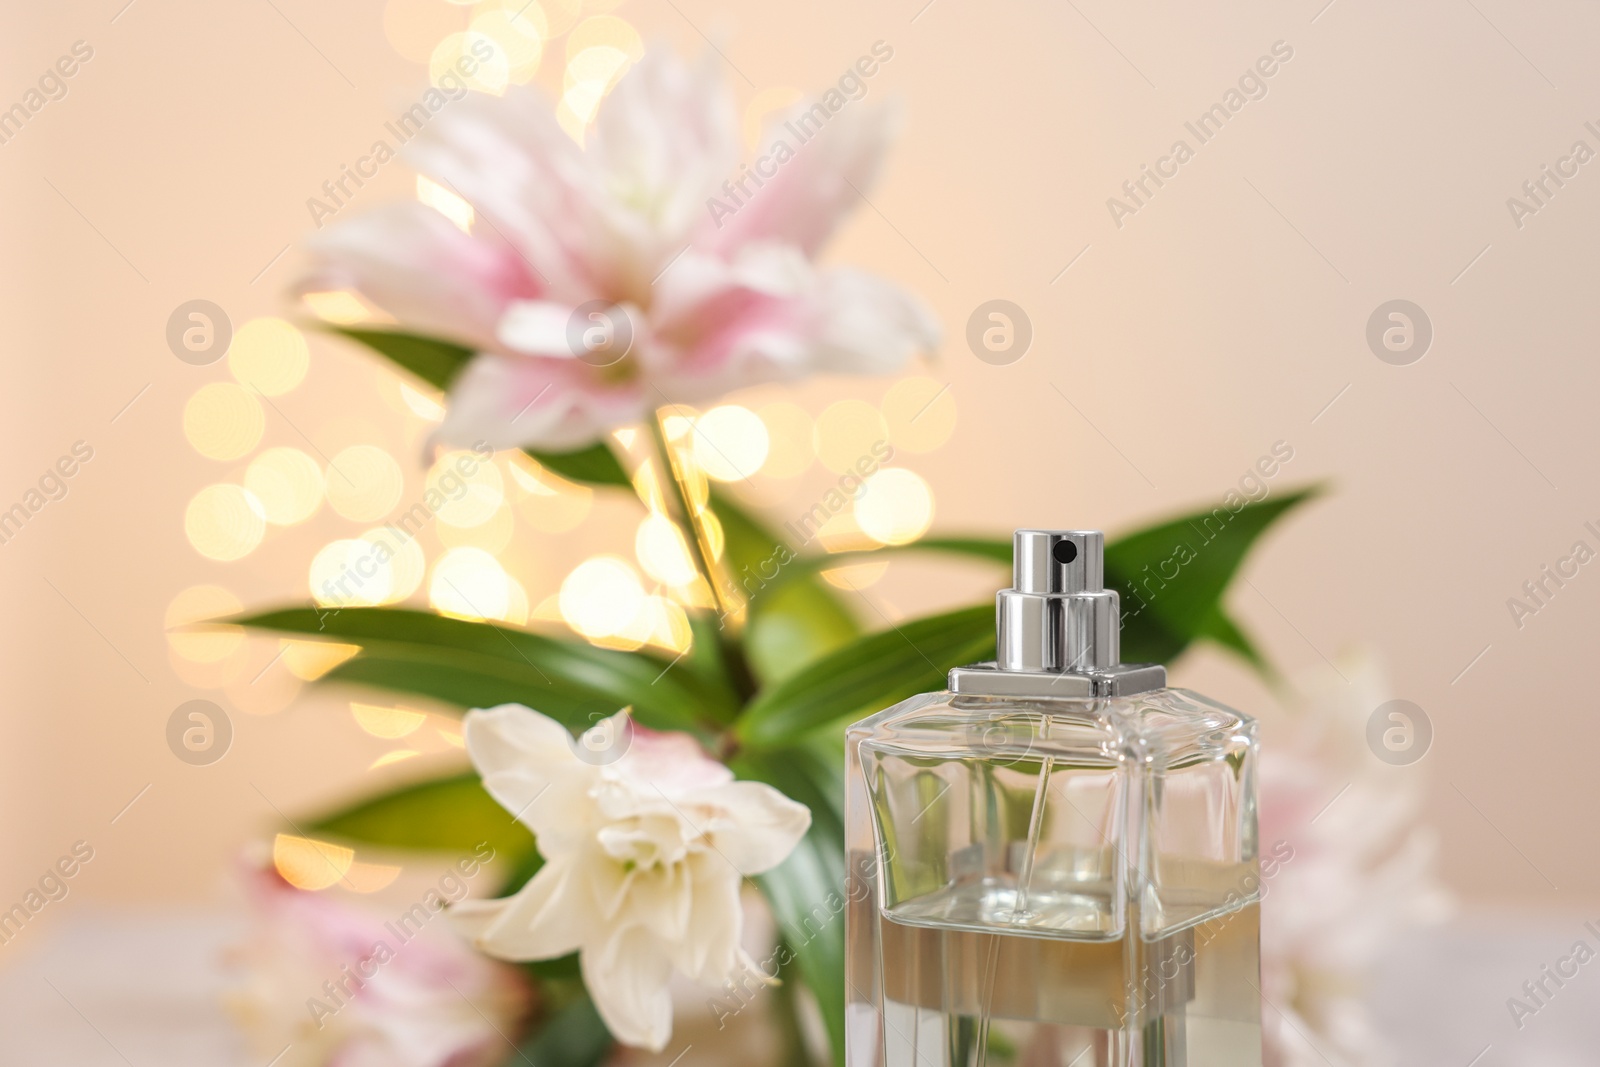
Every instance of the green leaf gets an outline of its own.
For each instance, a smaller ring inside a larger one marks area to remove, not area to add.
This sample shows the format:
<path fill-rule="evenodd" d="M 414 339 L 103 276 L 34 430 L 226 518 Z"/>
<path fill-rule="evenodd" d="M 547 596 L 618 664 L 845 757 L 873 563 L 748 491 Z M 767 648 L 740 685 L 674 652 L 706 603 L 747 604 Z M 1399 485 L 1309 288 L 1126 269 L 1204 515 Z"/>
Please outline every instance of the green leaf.
<path fill-rule="evenodd" d="M 584 642 L 560 639 L 502 624 L 461 620 L 409 609 L 384 607 L 338 609 L 290 608 L 225 621 L 251 627 L 356 644 L 376 654 L 359 668 L 354 659 L 329 674 L 345 680 L 372 680 L 375 667 L 384 660 L 392 670 L 412 658 L 434 683 L 454 675 L 468 692 L 467 673 L 485 672 L 507 689 L 529 694 L 522 702 L 561 720 L 570 727 L 588 727 L 587 714 L 575 719 L 571 715 L 580 708 L 594 709 L 595 702 L 615 708 L 631 704 L 640 723 L 660 729 L 692 729 L 700 725 L 710 706 L 727 698 L 687 672 L 671 672 L 669 662 L 647 654 L 597 648 Z M 440 698 L 479 707 L 476 691 L 471 700 Z"/>
<path fill-rule="evenodd" d="M 536 852 L 532 834 L 486 792 L 475 772 L 414 783 L 373 796 L 311 821 L 308 830 L 362 844 L 386 848 L 470 853 L 486 842 L 497 857 L 519 865 Z"/>
<path fill-rule="evenodd" d="M 1106 585 L 1123 593 L 1122 659 L 1126 662 L 1172 662 L 1198 637 L 1214 640 L 1266 671 L 1265 660 L 1221 608 L 1221 599 L 1249 548 L 1273 522 L 1320 490 L 1312 487 L 1260 502 L 1246 503 L 1237 513 L 1221 507 L 1114 539 L 1106 549 Z M 811 578 L 820 569 L 898 557 L 906 552 L 931 552 L 963 556 L 1005 564 L 1011 561 L 1012 547 L 1009 540 L 973 537 L 929 538 L 902 546 L 797 559 L 786 564 L 775 579 L 755 595 L 751 616 L 769 604 L 779 609 L 792 581 Z"/>
<path fill-rule="evenodd" d="M 796 559 L 786 565 L 777 577 L 762 593 L 775 593 L 781 591 L 787 581 L 823 570 L 897 558 L 908 553 L 929 553 L 954 555 L 1001 564 L 1009 568 L 1012 562 L 1013 550 L 1011 539 L 968 537 L 930 537 L 906 544 L 875 549 L 814 555 Z"/>
<path fill-rule="evenodd" d="M 745 754 L 734 760 L 734 770 L 743 778 L 770 783 L 812 810 L 812 824 L 805 837 L 781 865 L 756 878 L 780 927 L 780 936 L 793 952 L 802 978 L 815 997 L 823 1018 L 835 1066 L 844 1064 L 845 966 L 845 913 L 851 888 L 847 883 L 846 852 L 840 806 L 843 794 L 842 767 L 831 768 L 799 749 L 779 753 Z"/>
<path fill-rule="evenodd" d="M 439 390 L 447 392 L 454 380 L 475 354 L 471 348 L 439 339 L 397 331 L 364 329 L 351 327 L 331 327 L 334 332 L 365 345 Z M 630 480 L 614 453 L 602 442 L 584 449 L 567 452 L 552 452 L 530 449 L 524 450 L 544 467 L 569 480 L 588 484 L 629 487 Z"/>
<path fill-rule="evenodd" d="M 1117 589 L 1122 596 L 1122 658 L 1127 662 L 1171 662 L 1198 636 L 1228 636 L 1225 626 L 1219 633 L 1206 634 L 1224 594 L 1248 550 L 1268 527 L 1297 505 L 1317 495 L 1319 487 L 1309 487 L 1275 498 L 1246 504 L 1235 513 L 1223 507 L 1174 520 L 1121 537 L 1106 547 L 1106 586 Z"/>
<path fill-rule="evenodd" d="M 1192 638 L 1185 639 L 1166 626 L 1154 613 L 1146 612 L 1123 617 L 1119 645 L 1119 657 L 1122 663 L 1169 663 L 1191 643 Z"/>
<path fill-rule="evenodd" d="M 756 676 L 762 683 L 771 684 L 789 676 L 820 656 L 840 647 L 861 631 L 855 620 L 832 593 L 811 583 L 788 583 L 750 610 L 744 641 Z"/>
<path fill-rule="evenodd" d="M 844 753 L 837 737 L 830 737 L 825 744 L 810 737 L 799 743 L 770 751 L 745 751 L 738 754 L 729 762 L 738 777 L 766 783 L 811 809 L 814 822 L 826 821 L 842 835 L 844 824 Z"/>
<path fill-rule="evenodd" d="M 736 730 L 743 743 L 762 749 L 791 743 L 816 728 L 867 708 L 882 708 L 918 693 L 943 689 L 949 668 L 993 657 L 995 635 L 994 610 L 989 604 L 907 622 L 859 639 L 820 658 L 762 691 L 742 716 Z"/>
<path fill-rule="evenodd" d="M 543 855 L 538 850 L 536 845 L 510 866 L 507 870 L 496 897 L 504 897 L 512 895 L 523 888 L 542 868 L 545 862 Z"/>
<path fill-rule="evenodd" d="M 331 670 L 321 679 L 324 684 L 341 683 L 368 686 L 396 693 L 423 696 L 463 710 L 517 703 L 532 707 L 575 729 L 603 704 L 585 691 L 544 685 L 542 679 L 509 663 L 467 653 L 410 648 L 400 653 L 364 651 Z"/>
<path fill-rule="evenodd" d="M 519 1058 L 540 1067 L 596 1067 L 608 1057 L 614 1043 L 609 1032 L 590 999 L 584 995 L 558 1012 L 521 1044 L 518 1050 Z"/>
<path fill-rule="evenodd" d="M 558 958 L 524 961 L 521 965 L 528 973 L 545 982 L 557 981 L 582 983 L 581 960 L 577 951 Z M 508 889 L 500 895 L 510 895 L 513 891 Z"/>
<path fill-rule="evenodd" d="M 799 1005 L 799 991 L 805 980 L 799 974 L 794 951 L 787 941 L 780 938 L 780 957 L 776 975 L 778 983 L 771 991 L 774 1001 L 771 1014 L 777 1045 L 783 1051 L 774 1067 L 815 1067 L 807 1046 Z"/>
<path fill-rule="evenodd" d="M 447 390 L 454 379 L 474 354 L 471 348 L 438 339 L 397 331 L 364 329 L 352 327 L 331 327 L 332 331 L 356 341 L 381 354 L 427 383 L 442 391 Z"/>
<path fill-rule="evenodd" d="M 743 642 L 758 676 L 769 684 L 819 656 L 840 646 L 860 633 L 860 627 L 835 593 L 812 574 L 775 584 L 771 576 L 783 574 L 784 560 L 794 560 L 794 553 L 788 545 L 724 493 L 713 490 L 710 503 L 725 533 L 727 577 L 752 601 Z M 772 584 L 771 594 L 762 596 L 762 584 Z"/>
<path fill-rule="evenodd" d="M 595 485 L 631 488 L 631 481 L 615 454 L 602 442 L 583 449 L 569 452 L 553 452 L 530 449 L 524 450 L 541 465 L 571 481 Z"/>
<path fill-rule="evenodd" d="M 739 655 L 738 647 L 723 644 L 726 636 L 720 629 L 721 623 L 718 617 L 705 611 L 693 611 L 688 616 L 692 639 L 690 651 L 681 662 L 681 668 L 695 675 L 703 684 L 716 690 L 722 695 L 724 703 L 720 705 L 728 713 L 725 722 L 731 722 L 744 702 L 735 688 L 734 677 L 739 668 L 732 660 Z"/>
<path fill-rule="evenodd" d="M 1269 677 L 1273 676 L 1274 670 L 1233 618 L 1219 605 L 1207 619 L 1198 636 L 1213 641 L 1241 657 L 1263 675 Z"/>

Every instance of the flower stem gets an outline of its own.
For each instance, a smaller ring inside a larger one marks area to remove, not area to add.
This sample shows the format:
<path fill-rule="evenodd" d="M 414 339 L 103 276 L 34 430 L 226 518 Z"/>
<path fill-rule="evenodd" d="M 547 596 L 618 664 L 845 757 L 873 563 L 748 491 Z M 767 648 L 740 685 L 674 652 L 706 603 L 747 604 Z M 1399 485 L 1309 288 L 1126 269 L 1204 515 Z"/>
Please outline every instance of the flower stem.
<path fill-rule="evenodd" d="M 687 477 L 666 432 L 664 409 L 657 409 L 647 423 L 659 469 L 657 480 L 669 511 L 677 513 L 667 516 L 680 528 L 696 569 L 708 586 L 717 616 L 716 640 L 725 670 L 741 698 L 748 699 L 757 689 L 754 677 L 737 637 L 744 620 L 744 606 L 734 591 L 723 582 L 700 509 L 695 505 Z"/>
<path fill-rule="evenodd" d="M 665 470 L 658 472 L 658 482 L 671 510 L 678 514 L 668 516 L 680 527 L 699 575 L 706 581 L 716 609 L 724 625 L 733 620 L 736 610 L 740 607 L 720 581 L 709 539 L 700 511 L 694 504 L 687 478 L 665 431 L 663 411 L 657 410 L 650 419 L 649 428 L 659 464 Z"/>

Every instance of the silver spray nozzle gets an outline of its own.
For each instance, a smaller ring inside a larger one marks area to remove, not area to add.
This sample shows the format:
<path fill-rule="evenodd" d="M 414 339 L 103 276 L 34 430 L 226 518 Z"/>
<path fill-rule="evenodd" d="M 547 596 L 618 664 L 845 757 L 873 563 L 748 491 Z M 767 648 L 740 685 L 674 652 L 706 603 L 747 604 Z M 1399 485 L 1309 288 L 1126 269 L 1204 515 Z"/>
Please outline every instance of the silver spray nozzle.
<path fill-rule="evenodd" d="M 1116 592 L 1104 589 L 1104 537 L 1100 531 L 1017 530 L 1014 536 L 1014 586 L 997 594 L 997 667 L 1003 671 L 1089 672 L 1119 665 L 1119 602 Z"/>

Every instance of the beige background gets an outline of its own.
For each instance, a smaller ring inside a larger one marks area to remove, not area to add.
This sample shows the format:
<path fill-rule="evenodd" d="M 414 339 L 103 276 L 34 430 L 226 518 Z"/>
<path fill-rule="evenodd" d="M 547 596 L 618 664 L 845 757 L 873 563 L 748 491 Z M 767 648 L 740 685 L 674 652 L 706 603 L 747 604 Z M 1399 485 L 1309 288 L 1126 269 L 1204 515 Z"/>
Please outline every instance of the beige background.
<path fill-rule="evenodd" d="M 616 13 L 686 52 L 718 39 L 743 100 L 770 86 L 822 87 L 880 38 L 896 50 L 870 91 L 901 98 L 908 121 L 883 181 L 829 252 L 919 290 L 946 324 L 941 360 L 924 373 L 950 383 L 960 422 L 948 446 L 908 461 L 936 490 L 940 531 L 1000 531 L 1019 524 L 1122 527 L 1217 500 L 1278 439 L 1296 450 L 1274 488 L 1327 480 L 1334 492 L 1279 530 L 1252 560 L 1230 604 L 1285 669 L 1317 667 L 1360 644 L 1381 654 L 1400 694 L 1427 709 L 1437 736 L 1423 763 L 1447 882 L 1467 900 L 1583 912 L 1600 894 L 1600 855 L 1582 846 L 1596 802 L 1593 650 L 1600 588 L 1590 566 L 1519 632 L 1504 602 L 1600 519 L 1600 479 L 1593 460 L 1595 226 L 1600 210 L 1600 163 L 1591 163 L 1519 231 L 1504 204 L 1521 186 L 1600 119 L 1599 14 L 1591 5 L 1468 0 L 1413 3 L 1074 4 L 827 0 L 805 5 L 629 0 Z M 206 296 L 242 320 L 286 310 L 283 294 L 309 221 L 303 201 L 423 87 L 425 74 L 384 40 L 381 0 L 248 2 L 95 0 L 6 11 L 0 39 L 0 103 L 8 104 L 79 38 L 96 55 L 0 155 L 0 290 L 9 370 L 0 419 L 0 506 L 8 506 L 78 438 L 93 444 L 95 459 L 0 554 L 5 695 L 0 750 L 0 902 L 10 903 L 79 838 L 97 851 L 49 922 L 86 900 L 138 905 L 213 900 L 240 844 L 381 776 L 362 770 L 385 746 L 357 730 L 338 698 L 305 694 L 274 714 L 236 713 L 233 749 L 219 765 L 195 769 L 172 758 L 162 733 L 172 708 L 202 692 L 174 672 L 161 622 L 171 597 L 194 583 L 224 584 L 248 604 L 300 599 L 315 549 L 358 528 L 326 511 L 233 564 L 206 562 L 184 541 L 182 511 L 198 488 L 240 472 L 195 454 L 179 426 L 185 399 L 227 369 L 180 364 L 164 346 L 164 322 L 179 302 Z M 421 480 L 420 448 L 367 356 L 318 338 L 308 380 L 270 412 L 265 444 L 378 442 L 408 460 L 408 495 Z M 1235 119 L 1119 230 L 1104 203 L 1280 39 L 1295 55 Z M 517 533 L 529 593 L 542 597 L 596 545 L 626 551 L 637 512 L 618 502 L 563 538 Z M 1011 367 L 980 363 L 962 340 L 971 310 L 994 297 L 1021 304 L 1036 330 L 1031 351 Z M 1368 314 L 1393 297 L 1418 302 L 1435 325 L 1433 348 L 1412 367 L 1380 363 L 1363 340 Z M 873 594 L 905 613 L 983 594 L 988 575 L 948 568 L 892 575 Z M 1250 709 L 1271 698 L 1235 663 L 1206 652 L 1184 662 L 1180 680 Z M 841 395 L 879 401 L 888 382 L 828 381 L 798 394 L 813 413 Z M 361 208 L 410 193 L 410 174 L 394 164 L 359 196 Z"/>

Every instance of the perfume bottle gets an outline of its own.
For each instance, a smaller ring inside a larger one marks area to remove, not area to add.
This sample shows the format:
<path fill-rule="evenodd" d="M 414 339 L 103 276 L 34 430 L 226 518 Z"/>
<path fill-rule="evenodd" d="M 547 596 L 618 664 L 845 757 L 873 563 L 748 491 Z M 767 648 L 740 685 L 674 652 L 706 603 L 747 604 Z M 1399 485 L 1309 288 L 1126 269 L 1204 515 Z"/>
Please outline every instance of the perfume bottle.
<path fill-rule="evenodd" d="M 997 594 L 997 661 L 951 670 L 948 691 L 915 696 L 853 725 L 848 732 L 847 834 L 852 883 L 847 914 L 847 1063 L 853 1067 L 1260 1067 L 1261 1055 L 1255 721 L 1193 692 L 1167 688 L 1164 666 L 1119 663 L 1119 600 L 1103 583 L 1104 541 L 1101 532 L 1021 530 L 1014 540 L 1014 587 Z"/>

